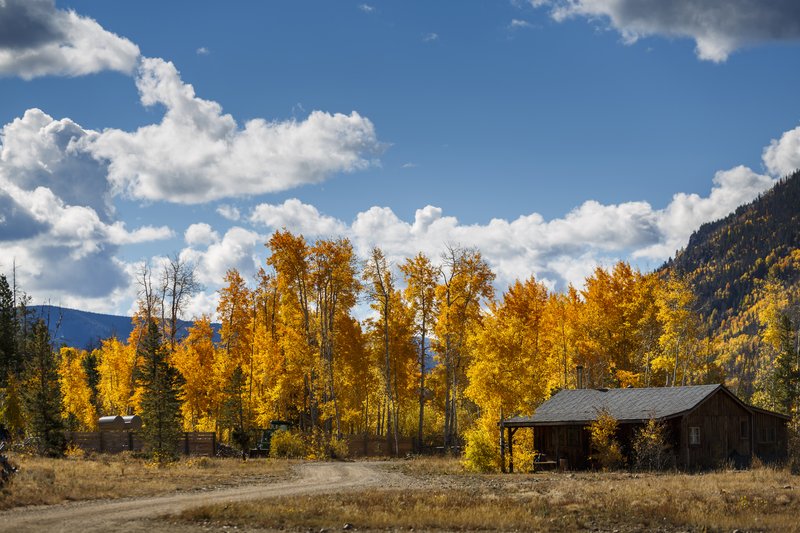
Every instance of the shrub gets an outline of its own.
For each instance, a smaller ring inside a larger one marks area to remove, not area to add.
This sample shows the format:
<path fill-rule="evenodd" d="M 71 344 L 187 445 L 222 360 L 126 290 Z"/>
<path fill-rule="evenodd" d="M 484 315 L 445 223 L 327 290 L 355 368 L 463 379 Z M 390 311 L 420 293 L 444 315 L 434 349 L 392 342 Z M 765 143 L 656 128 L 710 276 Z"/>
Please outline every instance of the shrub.
<path fill-rule="evenodd" d="M 86 452 L 75 443 L 69 443 L 66 448 L 65 453 L 65 457 L 69 459 L 82 459 L 86 457 Z"/>
<path fill-rule="evenodd" d="M 635 433 L 633 442 L 634 466 L 636 469 L 649 471 L 662 470 L 672 465 L 674 458 L 670 451 L 671 447 L 667 440 L 667 427 L 663 422 L 659 422 L 651 418 L 646 425 Z"/>
<path fill-rule="evenodd" d="M 497 470 L 499 466 L 498 457 L 498 452 L 493 438 L 486 432 L 477 427 L 467 431 L 465 435 L 466 441 L 464 456 L 464 465 L 467 469 L 478 472 L 489 472 Z"/>
<path fill-rule="evenodd" d="M 302 438 L 300 434 L 290 431 L 280 430 L 274 432 L 271 437 L 270 444 L 270 456 L 274 458 L 301 458 L 306 456 L 306 449 Z"/>
<path fill-rule="evenodd" d="M 602 410 L 598 414 L 597 418 L 588 428 L 591 438 L 592 454 L 589 458 L 598 463 L 603 470 L 607 470 L 619 468 L 623 464 L 624 460 L 620 445 L 616 437 L 618 426 L 617 420 L 606 411 Z"/>
<path fill-rule="evenodd" d="M 349 455 L 349 448 L 347 440 L 338 438 L 334 436 L 332 436 L 327 446 L 328 450 L 328 456 L 333 459 L 346 459 Z"/>

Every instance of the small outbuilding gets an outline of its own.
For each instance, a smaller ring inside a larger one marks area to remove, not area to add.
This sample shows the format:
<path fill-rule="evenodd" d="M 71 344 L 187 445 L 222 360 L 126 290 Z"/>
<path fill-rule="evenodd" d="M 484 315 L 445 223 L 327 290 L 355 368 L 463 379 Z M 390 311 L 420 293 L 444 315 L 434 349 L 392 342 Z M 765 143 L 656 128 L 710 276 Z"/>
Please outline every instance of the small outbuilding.
<path fill-rule="evenodd" d="M 781 461 L 787 457 L 788 441 L 787 424 L 790 417 L 746 404 L 724 386 L 710 385 L 646 388 L 562 390 L 541 405 L 532 417 L 518 416 L 500 421 L 501 451 L 505 468 L 507 452 L 509 469 L 513 472 L 513 442 L 516 431 L 521 428 L 532 428 L 534 432 L 534 449 L 542 454 L 547 463 L 578 469 L 590 468 L 590 438 L 588 427 L 604 411 L 618 422 L 618 439 L 625 455 L 629 455 L 635 433 L 651 419 L 664 423 L 667 429 L 667 438 L 677 466 L 684 469 L 712 468 L 727 462 L 746 467 L 754 456 L 765 462 Z"/>

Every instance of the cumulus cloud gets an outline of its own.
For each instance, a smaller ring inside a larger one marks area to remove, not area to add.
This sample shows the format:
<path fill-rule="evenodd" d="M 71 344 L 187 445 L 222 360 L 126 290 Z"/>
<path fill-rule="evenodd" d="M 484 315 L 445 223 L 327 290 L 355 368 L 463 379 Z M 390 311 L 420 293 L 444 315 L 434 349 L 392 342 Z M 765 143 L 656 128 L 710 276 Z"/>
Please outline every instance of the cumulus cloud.
<path fill-rule="evenodd" d="M 439 39 L 439 35 L 434 32 L 433 32 L 425 34 L 422 38 L 423 42 L 431 42 L 435 41 Z"/>
<path fill-rule="evenodd" d="M 0 4 L 0 75 L 12 75 L 28 79 L 48 75 L 80 76 L 106 70 L 114 70 L 126 73 L 133 71 L 139 56 L 139 48 L 130 41 L 104 29 L 95 21 L 90 18 L 80 16 L 73 11 L 58 10 L 53 0 L 2 0 Z"/>
<path fill-rule="evenodd" d="M 217 207 L 216 212 L 222 217 L 232 221 L 238 221 L 241 217 L 241 213 L 237 207 L 225 204 L 223 204 Z"/>
<path fill-rule="evenodd" d="M 208 223 L 197 223 L 189 226 L 185 233 L 185 241 L 189 246 L 204 245 L 209 245 L 219 241 L 219 235 Z"/>
<path fill-rule="evenodd" d="M 195 265 L 198 277 L 201 282 L 209 286 L 218 286 L 228 270 L 234 268 L 238 270 L 246 280 L 254 275 L 260 262 L 259 255 L 263 255 L 263 249 L 264 237 L 257 233 L 240 227 L 233 227 L 227 231 L 221 239 L 205 247 L 199 246 L 197 242 L 191 247 L 184 249 L 180 254 L 180 258 Z"/>
<path fill-rule="evenodd" d="M 640 38 L 655 35 L 692 38 L 696 44 L 696 53 L 700 59 L 719 62 L 725 61 L 733 51 L 746 46 L 767 42 L 800 40 L 800 4 L 795 0 L 670 0 L 532 0 L 534 7 L 549 6 L 553 18 L 558 21 L 576 17 L 605 20 L 622 35 L 625 42 L 632 43 Z"/>
<path fill-rule="evenodd" d="M 321 215 L 316 207 L 303 203 L 296 199 L 289 199 L 279 205 L 261 204 L 255 207 L 250 217 L 250 221 L 254 223 L 277 229 L 284 227 L 291 228 L 292 232 L 297 232 L 312 237 L 342 234 L 345 230 L 345 225 L 333 217 Z"/>
<path fill-rule="evenodd" d="M 358 7 L 361 11 L 367 13 L 371 13 L 375 11 L 375 7 L 371 5 L 365 3 L 361 3 Z"/>
<path fill-rule="evenodd" d="M 770 144 L 764 150 L 763 157 L 764 163 L 769 172 L 777 176 L 784 176 L 792 173 L 796 170 L 800 169 L 800 126 L 784 133 L 779 139 L 773 139 Z"/>
<path fill-rule="evenodd" d="M 293 199 L 277 205 L 263 204 L 256 206 L 250 220 L 272 230 L 284 227 L 313 239 L 319 236 L 346 236 L 352 241 L 358 254 L 365 257 L 373 246 L 380 246 L 396 264 L 420 251 L 437 258 L 448 242 L 479 248 L 497 274 L 500 286 L 533 274 L 559 289 L 570 283 L 580 284 L 595 266 L 629 257 L 662 261 L 687 244 L 690 234 L 702 224 L 722 217 L 770 187 L 775 180 L 742 167 L 716 173 L 710 194 L 704 197 L 694 194 L 676 194 L 668 206 L 656 210 L 648 202 L 630 202 L 608 205 L 588 200 L 562 217 L 548 220 L 535 212 L 512 220 L 494 219 L 485 224 L 463 224 L 454 217 L 446 216 L 441 208 L 430 205 L 417 210 L 413 221 L 403 221 L 388 207 L 374 207 L 359 213 L 350 224 L 322 214 L 313 206 Z"/>
<path fill-rule="evenodd" d="M 104 297 L 117 294 L 121 299 L 130 282 L 125 265 L 116 258 L 119 246 L 169 238 L 174 234 L 168 227 L 143 226 L 130 231 L 122 221 L 115 221 L 109 202 L 106 166 L 86 153 L 84 148 L 97 134 L 80 126 L 69 119 L 56 120 L 37 109 L 33 109 L 0 129 L 0 243 L 2 247 L 1 268 L 6 271 L 11 261 L 16 261 L 20 285 L 33 294 L 49 295 L 64 304 L 91 301 L 96 303 Z"/>
<path fill-rule="evenodd" d="M 91 207 L 68 205 L 48 188 L 38 187 L 32 191 L 26 191 L 6 182 L 1 184 L 5 193 L 14 203 L 27 220 L 36 224 L 35 231 L 29 231 L 20 238 L 2 244 L 4 258 L 12 258 L 16 261 L 21 286 L 35 294 L 46 294 L 53 297 L 99 298 L 125 288 L 130 283 L 123 263 L 116 258 L 119 246 L 172 237 L 170 228 L 146 226 L 129 232 L 123 222 L 105 223 Z"/>
<path fill-rule="evenodd" d="M 372 122 L 355 112 L 348 115 L 314 111 L 303 121 L 269 122 L 263 119 L 252 119 L 241 129 L 231 115 L 223 113 L 219 103 L 198 98 L 192 86 L 183 82 L 173 64 L 160 59 L 144 58 L 141 63 L 136 81 L 144 106 L 162 105 L 167 109 L 162 121 L 131 132 L 114 129 L 104 130 L 88 147 L 96 157 L 109 162 L 109 179 L 117 192 L 123 192 L 133 198 L 193 204 L 229 197 L 270 193 L 322 181 L 334 173 L 364 169 L 372 163 L 368 156 L 380 150 Z"/>
<path fill-rule="evenodd" d="M 13 197 L 4 191 L 0 189 L 0 243 L 4 241 L 12 241 L 32 237 L 46 230 L 48 226 L 43 222 L 36 219 L 29 210 L 20 205 Z"/>
<path fill-rule="evenodd" d="M 89 206 L 106 219 L 111 211 L 106 165 L 95 160 L 84 148 L 98 133 L 84 129 L 69 119 L 56 120 L 38 109 L 29 109 L 23 116 L 4 126 L 0 132 L 0 176 L 24 190 L 31 191 L 38 187 L 46 187 L 68 204 Z"/>

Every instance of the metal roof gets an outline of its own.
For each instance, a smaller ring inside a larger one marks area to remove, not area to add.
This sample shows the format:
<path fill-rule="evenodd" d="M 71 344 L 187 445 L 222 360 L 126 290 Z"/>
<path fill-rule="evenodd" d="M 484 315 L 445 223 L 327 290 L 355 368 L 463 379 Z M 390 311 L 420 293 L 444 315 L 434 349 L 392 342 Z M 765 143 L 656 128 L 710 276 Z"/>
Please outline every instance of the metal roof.
<path fill-rule="evenodd" d="M 513 417 L 502 422 L 506 427 L 542 425 L 571 424 L 588 423 L 596 419 L 599 412 L 605 410 L 619 422 L 639 422 L 651 419 L 661 419 L 673 417 L 693 409 L 704 400 L 720 389 L 736 397 L 720 384 L 707 385 L 652 388 L 595 389 L 562 390 L 541 405 L 531 417 Z"/>

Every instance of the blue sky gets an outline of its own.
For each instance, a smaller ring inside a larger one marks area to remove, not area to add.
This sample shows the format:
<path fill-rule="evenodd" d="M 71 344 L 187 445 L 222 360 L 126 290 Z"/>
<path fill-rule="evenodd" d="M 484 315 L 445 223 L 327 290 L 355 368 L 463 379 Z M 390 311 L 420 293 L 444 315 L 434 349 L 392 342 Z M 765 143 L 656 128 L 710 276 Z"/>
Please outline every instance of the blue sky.
<path fill-rule="evenodd" d="M 702 223 L 723 216 L 800 165 L 798 113 L 793 107 L 798 78 L 800 10 L 792 2 L 611 0 L 412 2 L 116 2 L 9 0 L 0 10 L 0 234 L 0 271 L 8 273 L 16 258 L 21 283 L 36 301 L 107 312 L 129 312 L 136 294 L 132 276 L 138 263 L 177 253 L 196 264 L 207 290 L 192 303 L 191 314 L 213 310 L 218 279 L 231 266 L 251 275 L 265 257 L 264 240 L 281 225 L 310 237 L 347 236 L 361 253 L 378 243 L 395 262 L 421 249 L 435 257 L 447 242 L 479 247 L 498 274 L 498 287 L 533 274 L 555 288 L 578 282 L 593 268 L 624 258 L 647 270 L 658 266 Z"/>

